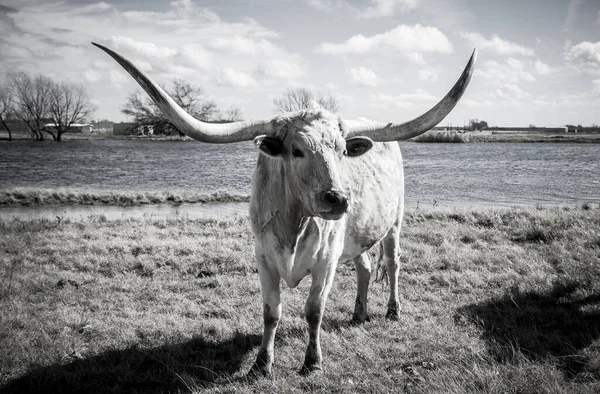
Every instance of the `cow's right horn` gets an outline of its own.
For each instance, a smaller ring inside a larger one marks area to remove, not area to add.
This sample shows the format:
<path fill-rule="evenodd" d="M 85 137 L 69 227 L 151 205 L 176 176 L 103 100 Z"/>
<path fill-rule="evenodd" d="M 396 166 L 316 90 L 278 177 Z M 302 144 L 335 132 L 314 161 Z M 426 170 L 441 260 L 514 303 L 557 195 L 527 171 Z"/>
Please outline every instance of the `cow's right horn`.
<path fill-rule="evenodd" d="M 466 89 L 472 76 L 478 51 L 474 50 L 463 72 L 458 80 L 453 87 L 444 98 L 428 111 L 422 115 L 410 121 L 399 124 L 378 122 L 365 119 L 347 120 L 343 122 L 347 138 L 358 136 L 365 136 L 379 142 L 404 140 L 412 138 L 424 133 L 432 128 L 444 119 L 456 105 L 462 96 Z"/>
<path fill-rule="evenodd" d="M 164 90 L 138 69 L 128 60 L 119 54 L 99 44 L 91 43 L 106 52 L 120 64 L 138 83 L 149 95 L 173 125 L 186 135 L 197 140 L 209 143 L 226 143 L 251 140 L 257 136 L 266 134 L 270 134 L 272 127 L 271 120 L 259 120 L 255 121 L 251 120 L 217 124 L 203 122 L 194 118 L 178 105 Z"/>

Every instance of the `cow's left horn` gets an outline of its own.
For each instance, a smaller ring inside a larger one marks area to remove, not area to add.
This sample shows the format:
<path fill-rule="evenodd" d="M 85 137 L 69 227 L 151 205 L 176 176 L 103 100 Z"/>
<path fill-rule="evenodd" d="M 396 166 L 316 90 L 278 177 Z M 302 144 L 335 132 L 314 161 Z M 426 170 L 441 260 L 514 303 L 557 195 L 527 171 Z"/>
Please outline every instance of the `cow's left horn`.
<path fill-rule="evenodd" d="M 455 106 L 463 94 L 469 82 L 474 69 L 473 67 L 477 56 L 476 48 L 459 79 L 450 91 L 440 102 L 424 114 L 410 121 L 401 124 L 387 123 L 388 124 L 364 119 L 354 120 L 345 120 L 343 123 L 346 133 L 346 138 L 357 136 L 365 136 L 379 142 L 406 140 L 417 136 L 429 130 L 442 121 Z"/>
<path fill-rule="evenodd" d="M 251 120 L 219 124 L 203 122 L 194 118 L 178 105 L 164 90 L 138 69 L 127 59 L 115 52 L 99 44 L 91 43 L 106 52 L 120 64 L 138 83 L 148 94 L 166 116 L 172 124 L 176 126 L 181 132 L 193 138 L 204 142 L 213 143 L 226 143 L 251 140 L 257 136 L 266 134 L 270 134 L 272 127 L 270 120 L 263 120 L 253 121 Z"/>

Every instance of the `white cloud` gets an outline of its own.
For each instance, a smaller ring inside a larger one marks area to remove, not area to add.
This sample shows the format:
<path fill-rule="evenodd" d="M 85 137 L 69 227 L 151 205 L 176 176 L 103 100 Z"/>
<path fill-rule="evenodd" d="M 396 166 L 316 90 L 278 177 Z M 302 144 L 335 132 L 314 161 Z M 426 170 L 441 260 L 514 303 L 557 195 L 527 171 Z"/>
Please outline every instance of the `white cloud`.
<path fill-rule="evenodd" d="M 260 82 L 281 78 L 300 78 L 306 75 L 305 62 L 298 54 L 291 53 L 273 41 L 278 37 L 277 33 L 262 26 L 252 18 L 243 18 L 239 21 L 226 22 L 212 11 L 201 7 L 191 0 L 171 1 L 165 11 L 122 10 L 120 6 L 106 2 L 78 5 L 67 2 L 55 2 L 26 7 L 5 16 L 15 28 L 5 32 L 4 23 L 0 22 L 0 75 L 14 68 L 33 73 L 39 72 L 63 79 L 82 79 L 93 85 L 105 81 L 115 82 L 115 86 L 132 85 L 133 80 L 120 71 L 119 66 L 111 60 L 99 61 L 108 58 L 90 45 L 90 41 L 99 42 L 129 58 L 139 68 L 160 83 L 176 78 L 183 78 L 196 85 L 214 82 L 251 86 L 258 83 L 252 73 L 257 69 L 265 69 Z M 223 72 L 224 67 L 235 65 L 234 71 Z M 246 78 L 234 73 L 243 73 Z"/>
<path fill-rule="evenodd" d="M 380 80 L 376 73 L 368 68 L 363 67 L 351 68 L 350 71 L 353 80 L 358 83 L 365 86 L 370 86 L 372 87 L 377 86 Z"/>
<path fill-rule="evenodd" d="M 441 68 L 439 67 L 434 68 L 430 67 L 425 68 L 421 69 L 418 72 L 418 76 L 419 80 L 424 81 L 437 81 L 438 79 L 439 73 L 441 72 Z"/>
<path fill-rule="evenodd" d="M 484 63 L 480 68 L 475 70 L 474 74 L 479 77 L 484 78 L 489 83 L 494 85 L 515 84 L 521 81 L 531 82 L 535 81 L 535 77 L 525 69 L 526 64 L 519 60 L 510 57 L 505 63 L 501 63 L 491 60 Z"/>
<path fill-rule="evenodd" d="M 117 69 L 111 69 L 113 70 L 109 70 L 109 79 L 118 86 L 120 87 L 124 84 L 130 81 L 129 76 L 125 71 Z"/>
<path fill-rule="evenodd" d="M 102 78 L 102 74 L 97 71 L 93 70 L 94 69 L 89 69 L 84 72 L 84 76 L 88 82 L 92 82 L 92 83 L 100 81 Z"/>
<path fill-rule="evenodd" d="M 534 49 L 520 45 L 516 43 L 505 40 L 494 34 L 490 39 L 485 38 L 482 34 L 474 32 L 461 32 L 460 35 L 467 40 L 474 46 L 482 50 L 488 50 L 496 53 L 500 55 L 515 56 L 515 55 L 528 56 L 534 56 Z"/>
<path fill-rule="evenodd" d="M 217 81 L 218 85 L 244 88 L 249 87 L 254 87 L 258 85 L 256 80 L 251 76 L 242 72 L 227 67 L 223 69 L 221 76 L 217 77 Z"/>
<path fill-rule="evenodd" d="M 408 59 L 412 62 L 419 65 L 423 65 L 426 64 L 425 58 L 424 57 L 421 53 L 415 52 L 410 52 L 405 54 Z"/>
<path fill-rule="evenodd" d="M 480 99 L 476 100 L 468 97 L 464 97 L 460 99 L 459 105 L 464 106 L 468 108 L 475 108 L 492 107 L 494 104 L 489 100 L 482 100 Z"/>
<path fill-rule="evenodd" d="M 323 86 L 327 89 L 330 90 L 335 90 L 337 89 L 337 85 L 330 81 L 330 82 L 327 83 Z"/>
<path fill-rule="evenodd" d="M 245 37 L 237 36 L 233 36 L 231 37 L 218 37 L 211 41 L 208 45 L 211 49 L 218 51 L 232 53 L 249 56 L 266 56 L 270 57 L 279 54 L 283 51 L 278 48 L 271 42 L 263 38 L 256 40 Z"/>
<path fill-rule="evenodd" d="M 292 57 L 288 59 L 266 59 L 259 62 L 254 71 L 254 74 L 263 78 L 277 78 L 286 80 L 290 80 L 302 78 L 306 76 L 305 68 L 301 62 L 299 57 Z"/>
<path fill-rule="evenodd" d="M 341 0 L 308 0 L 307 3 L 312 7 L 319 10 L 326 11 L 331 11 L 338 10 L 344 7 L 350 6 L 345 1 Z"/>
<path fill-rule="evenodd" d="M 181 60 L 183 64 L 192 68 L 199 71 L 208 71 L 216 62 L 215 58 L 215 54 L 206 49 L 201 45 L 191 43 L 193 44 L 186 44 L 182 46 L 179 52 L 181 56 Z"/>
<path fill-rule="evenodd" d="M 530 97 L 530 95 L 522 90 L 515 84 L 505 84 L 495 90 L 495 96 L 501 99 L 506 100 L 518 100 Z"/>
<path fill-rule="evenodd" d="M 416 104 L 422 104 L 424 103 L 438 101 L 439 98 L 422 89 L 417 89 L 415 93 L 411 93 L 396 95 L 392 95 L 381 93 L 370 95 L 370 106 L 377 108 L 389 108 L 396 107 L 405 108 L 414 106 Z"/>
<path fill-rule="evenodd" d="M 320 11 L 334 12 L 349 11 L 358 18 L 363 19 L 370 19 L 391 16 L 398 12 L 402 13 L 410 11 L 418 7 L 420 0 L 369 0 L 370 5 L 363 8 L 359 8 L 350 1 L 346 0 L 307 0 L 306 3 L 310 6 Z"/>
<path fill-rule="evenodd" d="M 593 75 L 600 75 L 600 41 L 595 43 L 585 41 L 573 46 L 569 46 L 565 52 L 564 56 L 571 66 L 583 73 Z"/>
<path fill-rule="evenodd" d="M 361 34 L 353 36 L 341 43 L 331 43 L 329 42 L 321 43 L 317 49 L 320 53 L 336 55 L 349 54 L 365 54 L 377 51 L 395 51 L 405 55 L 417 62 L 423 62 L 422 53 L 427 52 L 434 52 L 447 54 L 452 52 L 453 48 L 449 40 L 437 27 L 423 26 L 417 24 L 413 26 L 400 25 L 393 29 L 383 33 L 367 37 Z"/>
<path fill-rule="evenodd" d="M 596 79 L 592 81 L 593 86 L 593 90 L 596 92 L 600 93 L 600 79 Z"/>
<path fill-rule="evenodd" d="M 368 7 L 358 15 L 362 18 L 374 18 L 381 17 L 390 16 L 394 14 L 396 10 L 403 12 L 410 11 L 418 6 L 418 0 L 371 0 L 372 5 Z"/>
<path fill-rule="evenodd" d="M 159 46 L 151 42 L 137 41 L 130 37 L 117 36 L 113 36 L 105 40 L 106 44 L 113 49 L 121 53 L 130 55 L 133 57 L 145 57 L 159 59 L 166 59 L 177 55 L 177 50 L 166 46 Z"/>
<path fill-rule="evenodd" d="M 550 66 L 542 62 L 538 59 L 537 61 L 536 59 L 535 68 L 537 73 L 541 75 L 548 75 L 552 73 L 552 70 Z"/>

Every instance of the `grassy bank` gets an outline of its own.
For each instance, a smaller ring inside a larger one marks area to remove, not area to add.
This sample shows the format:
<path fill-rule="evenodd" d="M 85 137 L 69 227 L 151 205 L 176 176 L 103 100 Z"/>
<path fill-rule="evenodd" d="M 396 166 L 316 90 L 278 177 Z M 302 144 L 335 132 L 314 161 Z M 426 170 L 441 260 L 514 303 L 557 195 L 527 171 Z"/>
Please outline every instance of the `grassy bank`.
<path fill-rule="evenodd" d="M 69 205 L 115 205 L 124 206 L 154 204 L 208 203 L 249 202 L 249 196 L 233 194 L 223 191 L 205 194 L 187 191 L 168 192 L 160 191 L 110 191 L 88 190 L 21 188 L 0 190 L 0 206 Z"/>
<path fill-rule="evenodd" d="M 253 241 L 247 220 L 225 222 L 177 220 L 70 223 L 66 221 L 0 222 L 0 392 L 203 392 L 293 392 L 530 393 L 600 393 L 600 209 L 575 209 L 438 212 L 412 211 L 406 217 L 402 242 L 403 251 L 400 281 L 402 313 L 398 323 L 383 319 L 388 290 L 383 283 L 373 283 L 370 298 L 371 321 L 359 327 L 349 324 L 355 297 L 355 276 L 351 263 L 340 264 L 327 308 L 322 337 L 325 372 L 320 376 L 305 378 L 296 373 L 303 360 L 307 334 L 302 311 L 310 280 L 306 279 L 296 290 L 283 289 L 283 319 L 277 334 L 274 379 L 250 381 L 241 378 L 254 360 L 260 340 L 262 325 L 260 290 L 253 257 Z"/>
<path fill-rule="evenodd" d="M 467 133 L 459 133 L 455 131 L 430 130 L 425 133 L 417 137 L 411 139 L 410 141 L 416 142 L 427 143 L 462 143 L 469 142 L 469 138 Z"/>
<path fill-rule="evenodd" d="M 412 139 L 413 142 L 434 143 L 475 143 L 494 142 L 517 143 L 600 143 L 600 134 L 590 134 L 562 133 L 558 134 L 552 133 L 542 133 L 520 132 L 508 133 L 504 132 L 500 133 L 486 131 L 484 132 L 469 132 L 461 133 L 454 131 L 431 130 Z"/>
<path fill-rule="evenodd" d="M 469 132 L 468 135 L 469 142 L 499 142 L 522 143 L 600 143 L 600 134 L 568 133 L 552 134 L 554 133 L 493 133 Z"/>

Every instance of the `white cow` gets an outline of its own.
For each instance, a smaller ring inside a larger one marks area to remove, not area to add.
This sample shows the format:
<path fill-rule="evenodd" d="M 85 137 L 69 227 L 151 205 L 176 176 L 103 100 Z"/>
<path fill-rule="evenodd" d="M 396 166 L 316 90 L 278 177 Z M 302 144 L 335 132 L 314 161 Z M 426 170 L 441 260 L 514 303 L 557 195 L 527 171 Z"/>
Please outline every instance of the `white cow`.
<path fill-rule="evenodd" d="M 304 308 L 309 330 L 309 341 L 301 374 L 321 370 L 320 327 L 327 297 L 331 288 L 338 260 L 353 259 L 356 268 L 358 287 L 353 320 L 363 322 L 368 319 L 367 298 L 371 267 L 367 251 L 376 244 L 381 243 L 382 260 L 386 263 L 390 287 L 386 318 L 398 319 L 399 302 L 398 297 L 399 237 L 404 207 L 404 187 L 402 158 L 397 141 L 415 137 L 430 129 L 442 120 L 458 102 L 470 80 L 476 56 L 474 52 L 457 83 L 439 103 L 420 117 L 402 124 L 380 123 L 363 119 L 346 121 L 320 107 L 283 115 L 268 120 L 235 122 L 226 124 L 208 124 L 195 119 L 178 106 L 162 89 L 123 57 L 102 45 L 94 44 L 105 51 L 130 73 L 177 128 L 194 139 L 212 143 L 226 143 L 253 139 L 260 152 L 253 179 L 250 213 L 264 307 L 264 332 L 257 358 L 251 370 L 268 376 L 271 372 L 274 355 L 274 339 L 281 314 L 280 283 L 282 278 L 290 288 L 296 287 L 303 278 L 310 275 L 312 279 L 311 288 Z"/>

